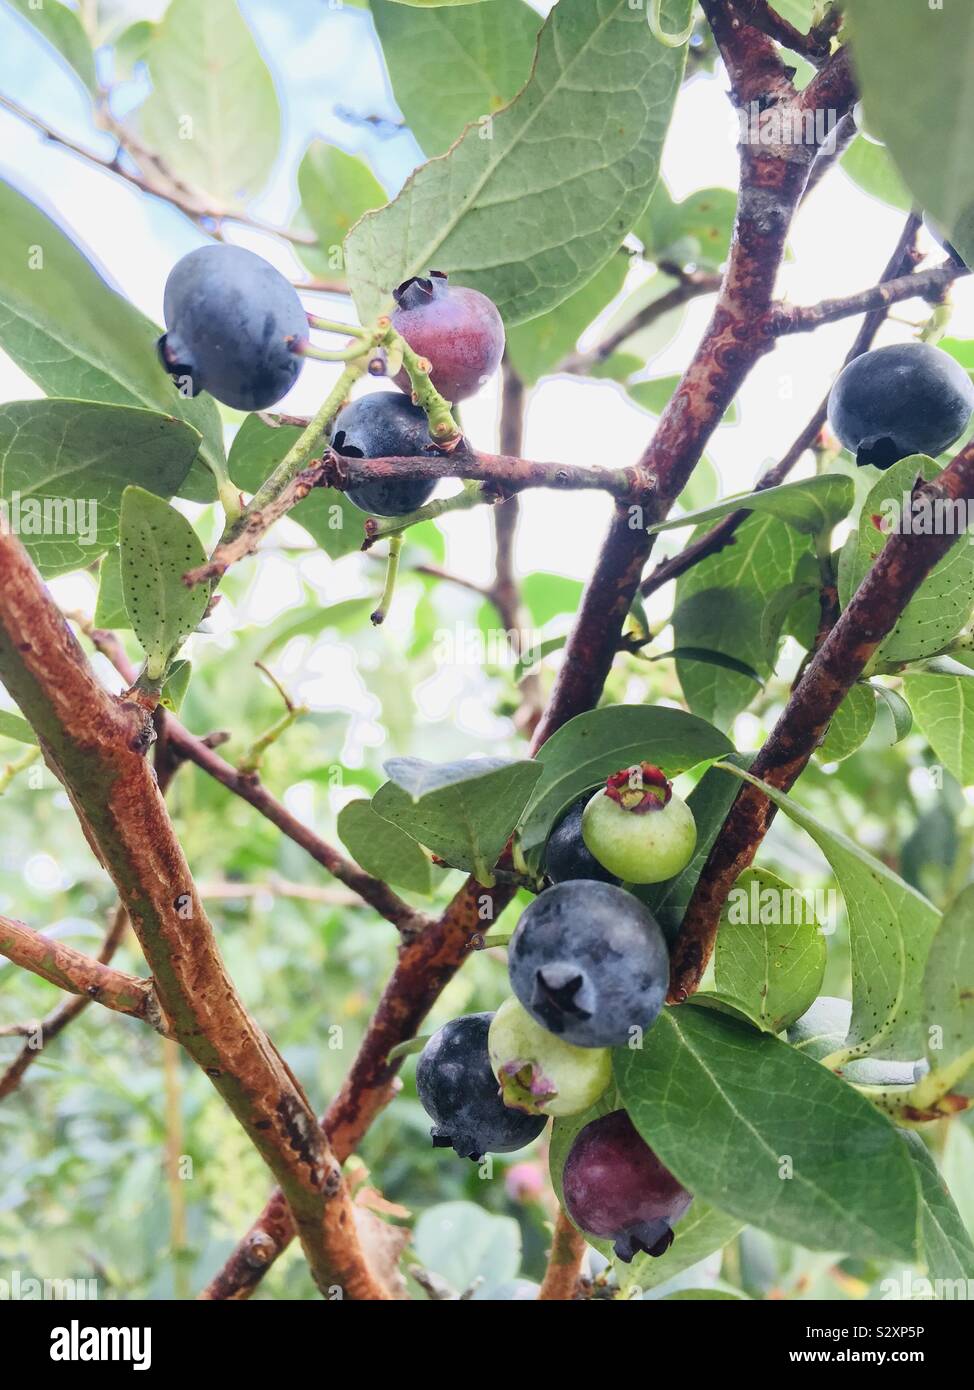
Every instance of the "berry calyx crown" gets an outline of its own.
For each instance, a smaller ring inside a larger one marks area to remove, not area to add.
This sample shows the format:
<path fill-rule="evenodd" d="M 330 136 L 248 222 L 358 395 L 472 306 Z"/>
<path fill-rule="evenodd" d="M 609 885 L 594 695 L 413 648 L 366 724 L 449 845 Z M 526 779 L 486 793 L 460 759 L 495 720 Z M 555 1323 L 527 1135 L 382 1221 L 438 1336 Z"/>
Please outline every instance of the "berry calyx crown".
<path fill-rule="evenodd" d="M 424 307 L 442 294 L 448 288 L 448 274 L 431 269 L 428 278 L 415 276 L 409 278 L 393 290 L 393 298 L 399 307 L 409 310 Z"/>
<path fill-rule="evenodd" d="M 672 784 L 658 766 L 645 762 L 637 766 L 621 770 L 613 774 L 607 779 L 605 788 L 606 796 L 626 811 L 640 814 L 662 810 L 672 797 Z"/>

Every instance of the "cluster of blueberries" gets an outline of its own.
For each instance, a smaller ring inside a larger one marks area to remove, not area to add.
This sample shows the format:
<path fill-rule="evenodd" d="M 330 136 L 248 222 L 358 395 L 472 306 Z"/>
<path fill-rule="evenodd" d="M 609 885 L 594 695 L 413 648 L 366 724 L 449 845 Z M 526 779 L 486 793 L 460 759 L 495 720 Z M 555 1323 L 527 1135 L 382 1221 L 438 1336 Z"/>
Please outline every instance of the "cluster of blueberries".
<path fill-rule="evenodd" d="M 450 1021 L 427 1042 L 416 1069 L 419 1098 L 433 1122 L 432 1142 L 470 1158 L 518 1149 L 539 1135 L 549 1116 L 581 1115 L 605 1093 L 611 1081 L 610 1050 L 653 1025 L 665 1001 L 669 965 L 666 941 L 650 910 L 627 888 L 671 879 L 689 864 L 697 844 L 693 815 L 658 768 L 648 763 L 611 776 L 603 788 L 573 805 L 550 834 L 545 853 L 546 887 L 520 917 L 509 948 L 510 997 L 494 1014 L 478 1013 Z M 165 285 L 166 332 L 158 343 L 161 362 L 185 392 L 207 391 L 233 408 L 256 411 L 274 405 L 293 386 L 303 364 L 310 323 L 293 287 L 267 261 L 241 248 L 211 244 L 180 259 Z M 853 360 L 837 378 L 829 398 L 832 431 L 860 464 L 885 469 L 911 454 L 939 455 L 962 436 L 974 410 L 974 386 L 968 373 L 946 352 L 915 341 L 870 351 Z M 692 1198 L 640 1137 L 625 1111 L 617 1110 L 583 1126 L 570 1149 L 563 1176 L 567 1212 L 583 1231 L 612 1240 L 619 1258 L 663 1254 Z M 497 370 L 505 347 L 503 323 L 493 302 L 475 290 L 451 286 L 446 275 L 433 272 L 398 286 L 391 325 L 430 366 L 431 383 L 451 404 L 469 397 Z M 435 451 L 425 413 L 411 398 L 409 379 L 403 370 L 394 378 L 399 390 L 368 394 L 345 406 L 335 419 L 331 444 L 336 453 L 359 458 L 415 457 Z M 397 517 L 424 505 L 436 485 L 433 481 L 388 478 L 350 489 L 347 497 L 363 511 Z"/>
<path fill-rule="evenodd" d="M 478 1013 L 452 1020 L 429 1039 L 419 1059 L 416 1077 L 420 1100 L 432 1120 L 432 1142 L 470 1158 L 518 1149 L 539 1136 L 549 1116 L 577 1116 L 593 1106 L 612 1083 L 611 1048 L 624 1045 L 653 1025 L 663 1005 L 670 973 L 666 939 L 651 912 L 628 888 L 668 880 L 686 869 L 696 849 L 696 826 L 690 810 L 658 767 L 646 763 L 612 775 L 601 789 L 575 803 L 554 828 L 544 852 L 548 885 L 522 914 L 509 945 L 509 977 L 513 994 L 494 1014 Z M 661 1255 L 672 1239 L 672 1228 L 692 1198 L 646 1144 L 621 1109 L 585 1124 L 571 1147 L 564 1170 L 564 1198 L 569 1215 L 586 1233 L 612 1239 L 617 1254 L 628 1261 L 637 1250 Z"/>
<path fill-rule="evenodd" d="M 271 265 L 246 249 L 216 244 L 196 249 L 178 261 L 167 281 L 164 297 L 165 332 L 157 346 L 163 366 L 185 392 L 194 396 L 204 390 L 234 409 L 263 410 L 279 401 L 292 387 L 302 369 L 310 322 L 292 285 Z M 498 369 L 506 343 L 503 322 L 493 302 L 479 291 L 450 285 L 447 275 L 433 271 L 428 278 L 412 277 L 394 291 L 393 327 L 430 368 L 431 384 L 452 404 L 470 397 Z M 412 401 L 409 378 L 403 368 L 394 379 L 400 390 L 371 393 L 345 406 L 335 419 L 330 446 L 338 453 L 353 458 L 406 458 L 436 452 L 424 410 Z M 365 512 L 386 516 L 406 515 L 425 504 L 436 486 L 435 480 L 382 479 L 347 491 L 348 500 Z"/>

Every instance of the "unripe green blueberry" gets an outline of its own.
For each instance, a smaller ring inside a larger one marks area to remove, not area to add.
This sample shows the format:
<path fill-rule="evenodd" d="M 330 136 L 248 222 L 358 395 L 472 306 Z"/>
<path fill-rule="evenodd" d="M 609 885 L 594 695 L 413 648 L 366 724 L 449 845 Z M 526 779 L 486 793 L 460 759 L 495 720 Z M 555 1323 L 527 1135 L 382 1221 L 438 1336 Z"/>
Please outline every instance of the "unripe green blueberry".
<path fill-rule="evenodd" d="M 607 1088 L 612 1074 L 611 1053 L 607 1048 L 583 1048 L 566 1043 L 537 1023 L 515 998 L 509 998 L 496 1012 L 488 1032 L 488 1045 L 491 1067 L 500 1085 L 504 1103 L 512 1108 L 536 1115 L 566 1116 L 581 1113 L 594 1104 Z"/>
<path fill-rule="evenodd" d="M 605 787 L 595 794 L 587 804 L 582 817 L 582 837 L 587 848 L 604 867 L 626 883 L 643 884 L 662 882 L 681 873 L 693 857 L 696 845 L 696 827 L 692 812 L 684 801 L 672 792 L 672 786 L 660 769 L 645 762 L 641 767 L 623 770 L 609 778 Z"/>

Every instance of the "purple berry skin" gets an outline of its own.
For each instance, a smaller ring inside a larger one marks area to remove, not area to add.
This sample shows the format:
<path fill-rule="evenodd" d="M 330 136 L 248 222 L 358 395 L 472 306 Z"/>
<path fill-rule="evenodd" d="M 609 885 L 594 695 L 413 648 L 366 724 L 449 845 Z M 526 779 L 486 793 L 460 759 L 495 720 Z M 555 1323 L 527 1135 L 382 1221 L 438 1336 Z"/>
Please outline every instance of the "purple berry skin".
<path fill-rule="evenodd" d="M 505 1106 L 491 1067 L 488 1049 L 488 1033 L 493 1014 L 486 1012 L 464 1016 L 447 1023 L 430 1038 L 419 1057 L 415 1079 L 419 1098 L 433 1124 L 430 1132 L 434 1147 L 453 1147 L 458 1156 L 479 1160 L 486 1152 L 513 1152 L 532 1142 L 544 1129 L 547 1117 L 530 1115 Z"/>
<path fill-rule="evenodd" d="M 336 453 L 349 457 L 368 458 L 412 457 L 435 451 L 424 411 L 397 392 L 386 391 L 364 396 L 344 408 L 335 420 L 331 444 Z M 383 516 L 401 516 L 416 510 L 428 500 L 436 486 L 435 480 L 417 480 L 388 478 L 347 490 L 346 498 L 363 511 Z"/>
<path fill-rule="evenodd" d="M 568 810 L 550 834 L 545 851 L 544 869 L 550 882 L 556 884 L 569 880 L 586 879 L 619 885 L 620 880 L 603 867 L 587 847 L 582 837 L 582 815 L 589 798 L 587 794 Z"/>
<path fill-rule="evenodd" d="M 929 344 L 914 342 L 887 346 L 863 354 L 844 367 L 831 390 L 828 409 L 830 426 L 844 447 L 854 455 L 859 465 L 871 464 L 882 470 L 915 453 L 935 457 L 955 443 L 967 428 L 974 406 L 974 385 L 965 369 L 945 351 Z"/>
<path fill-rule="evenodd" d="M 428 278 L 412 277 L 393 291 L 397 306 L 392 315 L 392 325 L 416 353 L 431 363 L 431 383 L 448 401 L 457 402 L 475 394 L 500 365 L 505 345 L 505 333 L 502 319 L 493 302 L 479 291 L 450 285 L 446 275 L 433 271 Z M 412 392 L 407 373 L 402 369 L 395 381 L 405 392 Z"/>
<path fill-rule="evenodd" d="M 647 1030 L 656 1021 L 664 1002 L 669 979 L 669 959 L 665 939 L 654 917 L 639 900 L 619 886 L 587 880 L 567 880 L 543 891 L 522 914 L 509 946 L 509 975 L 513 992 L 535 1020 L 564 1041 L 582 1047 L 610 1047 L 628 1045 L 633 1027 Z"/>
<path fill-rule="evenodd" d="M 672 1227 L 683 1217 L 693 1198 L 661 1162 L 637 1132 L 626 1112 L 620 1110 L 592 1121 L 581 1130 L 570 1149 L 562 1175 L 566 1211 L 579 1228 L 593 1236 L 613 1240 L 615 1255 L 628 1264 L 639 1250 L 654 1257 L 664 1254 L 674 1238 Z"/>
<path fill-rule="evenodd" d="M 308 319 L 294 288 L 273 266 L 247 249 L 214 243 L 197 249 L 184 256 L 171 271 L 164 291 L 164 314 L 167 331 L 157 343 L 161 362 L 179 386 L 194 396 L 205 390 L 228 406 L 249 411 L 264 409 L 278 402 L 292 388 L 305 360 L 295 349 L 308 339 Z"/>

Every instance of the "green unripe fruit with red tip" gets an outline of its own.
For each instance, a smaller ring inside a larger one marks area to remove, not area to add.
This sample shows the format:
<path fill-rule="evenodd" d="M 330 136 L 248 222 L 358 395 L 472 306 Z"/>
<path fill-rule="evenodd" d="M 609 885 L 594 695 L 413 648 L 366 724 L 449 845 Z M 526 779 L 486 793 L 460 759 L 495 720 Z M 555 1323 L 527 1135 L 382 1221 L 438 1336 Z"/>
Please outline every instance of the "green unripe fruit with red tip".
<path fill-rule="evenodd" d="M 696 827 L 693 815 L 686 803 L 672 791 L 672 786 L 660 769 L 645 762 L 639 767 L 618 772 L 608 779 L 605 787 L 594 795 L 585 808 L 582 818 L 582 837 L 587 848 L 604 867 L 625 883 L 646 884 L 662 882 L 682 872 L 692 859 L 696 846 Z"/>
<path fill-rule="evenodd" d="M 605 1048 L 583 1048 L 565 1042 L 541 1026 L 515 998 L 509 998 L 497 1011 L 490 1025 L 488 1044 L 491 1067 L 500 1085 L 502 1097 L 506 1106 L 535 1115 L 567 1116 L 581 1113 L 593 1105 L 608 1087 L 612 1073 L 611 1052 Z"/>

